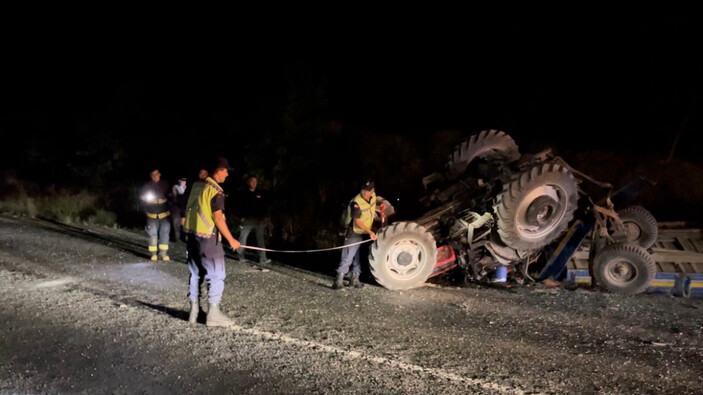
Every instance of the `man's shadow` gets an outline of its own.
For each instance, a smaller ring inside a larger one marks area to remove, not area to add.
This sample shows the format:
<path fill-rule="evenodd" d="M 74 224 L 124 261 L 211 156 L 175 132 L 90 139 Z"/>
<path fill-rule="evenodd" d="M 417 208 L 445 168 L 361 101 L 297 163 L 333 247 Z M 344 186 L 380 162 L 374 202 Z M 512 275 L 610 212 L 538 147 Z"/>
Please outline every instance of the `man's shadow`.
<path fill-rule="evenodd" d="M 141 301 L 137 301 L 137 303 L 150 308 L 157 311 L 164 313 L 178 319 L 182 320 L 187 321 L 189 317 L 189 311 L 172 308 L 165 306 Z M 203 312 L 201 311 L 198 318 L 198 322 L 205 322 L 200 315 L 203 315 Z"/>

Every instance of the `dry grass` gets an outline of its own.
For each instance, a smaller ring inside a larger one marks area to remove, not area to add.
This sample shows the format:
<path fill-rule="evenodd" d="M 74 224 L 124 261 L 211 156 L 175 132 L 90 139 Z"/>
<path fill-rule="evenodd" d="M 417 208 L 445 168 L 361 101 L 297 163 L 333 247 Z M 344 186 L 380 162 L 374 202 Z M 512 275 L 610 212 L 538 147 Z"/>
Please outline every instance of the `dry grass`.
<path fill-rule="evenodd" d="M 111 226 L 116 226 L 116 215 L 100 207 L 100 200 L 98 196 L 85 191 L 74 193 L 64 190 L 44 193 L 30 192 L 23 185 L 19 184 L 10 191 L 5 191 L 0 199 L 0 212 L 10 212 L 35 218 L 43 218 L 57 221 L 63 223 L 87 223 Z"/>

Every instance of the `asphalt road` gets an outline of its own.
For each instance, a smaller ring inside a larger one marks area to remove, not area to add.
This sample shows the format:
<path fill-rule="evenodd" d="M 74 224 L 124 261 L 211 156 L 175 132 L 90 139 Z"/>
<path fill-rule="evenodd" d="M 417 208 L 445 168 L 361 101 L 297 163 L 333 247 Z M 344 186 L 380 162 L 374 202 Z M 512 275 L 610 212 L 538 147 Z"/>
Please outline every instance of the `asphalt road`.
<path fill-rule="evenodd" d="M 371 283 L 360 289 L 331 290 L 331 270 L 308 270 L 286 264 L 285 259 L 275 260 L 264 273 L 246 262 L 228 261 L 228 274 L 222 306 L 238 323 L 234 328 L 211 328 L 187 322 L 187 268 L 182 244 L 172 245 L 172 262 L 149 262 L 145 250 L 146 235 L 142 232 L 108 228 L 67 225 L 4 215 L 0 224 L 0 393 L 148 393 L 327 394 L 336 393 L 392 394 L 532 393 L 627 394 L 695 394 L 703 392 L 703 300 L 658 295 L 618 296 L 587 289 L 567 290 L 523 285 L 504 290 L 475 285 L 451 286 L 435 283 L 408 291 L 390 291 Z"/>

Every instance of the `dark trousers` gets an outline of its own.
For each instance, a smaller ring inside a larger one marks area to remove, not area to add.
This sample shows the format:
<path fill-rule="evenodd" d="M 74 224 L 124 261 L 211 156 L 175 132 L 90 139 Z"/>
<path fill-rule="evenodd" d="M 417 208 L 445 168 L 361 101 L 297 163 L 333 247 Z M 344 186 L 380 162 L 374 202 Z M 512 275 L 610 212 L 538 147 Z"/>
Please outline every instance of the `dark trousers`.
<path fill-rule="evenodd" d="M 204 258 L 197 236 L 187 234 L 188 268 L 190 273 L 189 282 L 189 292 L 188 296 L 191 301 L 198 301 L 200 296 L 200 290 L 201 284 L 206 281 L 208 289 L 208 302 L 211 304 L 219 304 L 224 290 L 224 281 L 226 277 L 225 262 L 224 256 L 220 257 L 216 253 L 216 257 Z"/>
<path fill-rule="evenodd" d="M 247 239 L 252 231 L 254 231 L 256 238 L 256 246 L 258 247 L 265 248 L 264 232 L 265 228 L 264 220 L 256 219 L 245 219 L 242 225 L 239 240 L 242 245 L 249 245 Z M 261 250 L 259 252 L 259 262 L 265 262 L 267 259 L 265 251 Z M 239 248 L 237 251 L 242 258 L 244 253 L 244 248 Z"/>
<path fill-rule="evenodd" d="M 359 244 L 343 248 L 340 262 L 336 273 L 345 275 L 349 271 L 350 267 L 353 274 L 359 275 L 361 272 L 361 253 L 368 253 L 367 244 Z M 362 235 L 349 231 L 344 241 L 344 245 L 354 244 L 368 239 L 370 236 L 367 234 Z"/>
<path fill-rule="evenodd" d="M 184 239 L 181 234 L 182 233 L 181 218 L 180 213 L 172 211 L 171 214 L 171 224 L 173 232 L 173 236 L 174 236 L 172 240 L 176 241 L 179 240 L 184 240 Z"/>
<path fill-rule="evenodd" d="M 161 219 L 147 217 L 146 228 L 145 228 L 149 238 L 149 251 L 152 255 L 156 255 L 157 251 L 162 254 L 166 255 L 168 253 L 169 245 L 170 223 L 170 217 L 161 218 Z"/>

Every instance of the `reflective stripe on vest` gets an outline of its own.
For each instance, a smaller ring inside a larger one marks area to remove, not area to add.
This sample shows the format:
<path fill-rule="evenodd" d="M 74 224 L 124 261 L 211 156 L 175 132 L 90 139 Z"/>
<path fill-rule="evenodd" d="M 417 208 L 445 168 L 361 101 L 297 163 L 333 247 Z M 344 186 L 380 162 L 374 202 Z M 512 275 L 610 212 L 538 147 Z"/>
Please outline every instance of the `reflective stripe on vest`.
<path fill-rule="evenodd" d="M 192 190 L 188 199 L 185 216 L 185 221 L 183 226 L 183 230 L 188 233 L 194 234 L 199 237 L 208 238 L 214 234 L 215 230 L 214 216 L 211 205 L 211 201 L 216 195 L 224 193 L 222 189 L 213 178 L 208 177 L 204 182 L 197 182 L 193 184 Z"/>
<path fill-rule="evenodd" d="M 162 219 L 170 215 L 170 211 L 165 211 L 167 212 L 157 213 L 159 214 L 153 213 L 146 212 L 147 217 L 155 219 Z"/>
<path fill-rule="evenodd" d="M 362 234 L 366 234 L 365 230 L 361 229 L 351 217 L 351 202 L 355 202 L 358 204 L 361 211 L 361 216 L 360 218 L 362 222 L 367 228 L 371 229 L 375 217 L 376 199 L 375 191 L 371 196 L 369 203 L 359 194 L 353 198 L 347 208 L 347 223 L 352 222 L 353 226 L 352 228 L 355 233 Z"/>

